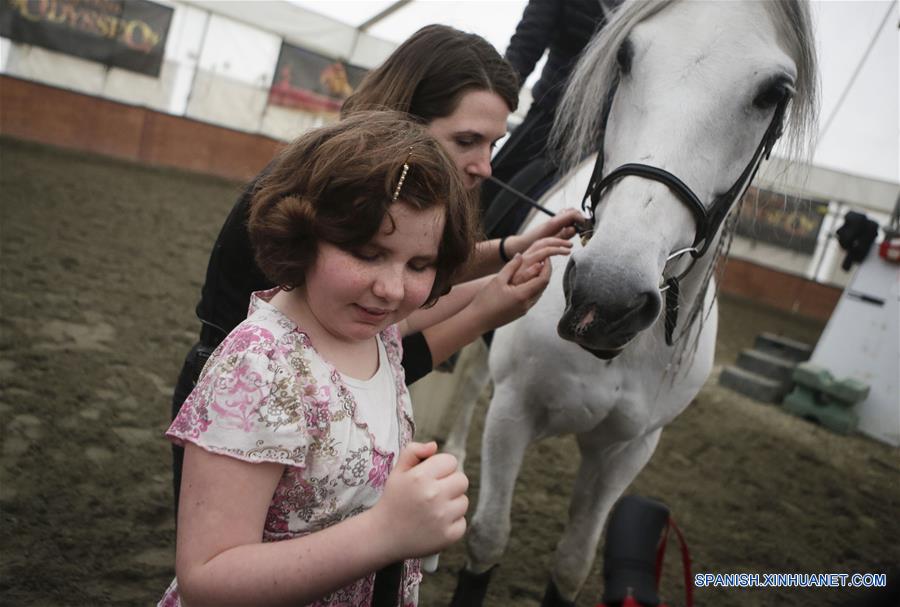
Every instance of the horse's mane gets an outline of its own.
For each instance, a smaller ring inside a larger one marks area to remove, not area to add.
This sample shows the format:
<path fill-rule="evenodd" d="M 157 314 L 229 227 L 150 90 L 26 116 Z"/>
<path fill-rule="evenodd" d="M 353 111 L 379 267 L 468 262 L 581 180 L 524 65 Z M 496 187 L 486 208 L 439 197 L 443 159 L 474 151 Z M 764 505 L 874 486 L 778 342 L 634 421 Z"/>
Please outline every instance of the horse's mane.
<path fill-rule="evenodd" d="M 635 0 L 624 4 L 611 14 L 606 25 L 585 49 L 571 76 L 556 115 L 551 144 L 559 153 L 563 173 L 573 170 L 585 157 L 596 151 L 602 128 L 602 105 L 618 78 L 617 52 L 636 25 L 672 4 L 682 0 Z M 771 13 L 787 51 L 795 61 L 797 70 L 794 95 L 787 112 L 785 125 L 784 148 L 790 159 L 806 159 L 811 152 L 818 109 L 818 81 L 814 37 L 808 2 L 804 0 L 772 0 L 763 3 Z"/>
<path fill-rule="evenodd" d="M 560 167 L 563 174 L 573 170 L 584 158 L 597 150 L 601 132 L 603 116 L 603 104 L 618 80 L 617 53 L 634 26 L 669 5 L 674 0 L 644 0 L 624 3 L 609 16 L 606 24 L 586 47 L 571 74 L 564 94 L 558 107 L 550 140 L 550 145 L 560 153 Z"/>
<path fill-rule="evenodd" d="M 794 59 L 797 69 L 797 78 L 795 84 L 795 93 L 791 101 L 786 118 L 785 131 L 785 150 L 789 159 L 808 161 L 815 146 L 819 105 L 819 88 L 818 69 L 814 35 L 808 0 L 780 0 L 776 2 L 768 2 L 764 4 L 772 13 L 773 19 L 790 56 Z"/>

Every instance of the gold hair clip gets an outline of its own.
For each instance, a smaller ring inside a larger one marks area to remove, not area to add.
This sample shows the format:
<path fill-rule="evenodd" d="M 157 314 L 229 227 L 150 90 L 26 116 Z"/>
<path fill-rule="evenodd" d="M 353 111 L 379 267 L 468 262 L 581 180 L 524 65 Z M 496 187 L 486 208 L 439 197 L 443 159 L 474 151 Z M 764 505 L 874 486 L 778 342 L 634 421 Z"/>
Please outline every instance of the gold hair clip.
<path fill-rule="evenodd" d="M 392 197 L 392 202 L 396 202 L 400 194 L 401 190 L 406 178 L 409 168 L 409 161 L 411 157 L 412 153 L 412 147 L 410 147 L 409 152 L 405 161 L 403 165 L 401 175 Z"/>

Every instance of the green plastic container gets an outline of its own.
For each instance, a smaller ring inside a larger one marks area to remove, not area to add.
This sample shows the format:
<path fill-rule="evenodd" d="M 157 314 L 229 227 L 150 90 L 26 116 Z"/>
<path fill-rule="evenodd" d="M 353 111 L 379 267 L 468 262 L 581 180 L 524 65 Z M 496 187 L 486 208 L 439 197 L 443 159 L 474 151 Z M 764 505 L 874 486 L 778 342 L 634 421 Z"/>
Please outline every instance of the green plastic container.
<path fill-rule="evenodd" d="M 817 423 L 838 434 L 850 434 L 856 430 L 858 423 L 858 416 L 847 403 L 824 395 L 821 391 L 816 391 L 802 385 L 797 385 L 791 393 L 786 396 L 782 403 L 782 407 L 790 413 Z"/>
<path fill-rule="evenodd" d="M 800 363 L 794 370 L 792 378 L 797 385 L 805 387 L 815 392 L 821 393 L 820 402 L 831 402 L 848 407 L 853 405 L 867 398 L 870 388 L 867 384 L 859 380 L 852 378 L 837 380 L 826 368 L 810 363 Z"/>

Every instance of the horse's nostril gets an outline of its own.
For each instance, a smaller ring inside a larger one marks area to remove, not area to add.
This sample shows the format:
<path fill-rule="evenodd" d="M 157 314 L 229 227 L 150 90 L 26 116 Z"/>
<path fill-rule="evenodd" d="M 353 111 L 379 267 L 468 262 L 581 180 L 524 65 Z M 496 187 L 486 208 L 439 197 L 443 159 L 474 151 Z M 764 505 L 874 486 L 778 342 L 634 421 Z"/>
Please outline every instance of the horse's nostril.
<path fill-rule="evenodd" d="M 616 308 L 608 306 L 606 316 L 608 320 L 607 330 L 611 332 L 622 331 L 632 332 L 643 329 L 654 321 L 660 309 L 660 298 L 658 294 L 653 292 L 645 292 L 636 296 L 626 305 Z"/>
<path fill-rule="evenodd" d="M 641 320 L 649 324 L 655 320 L 661 307 L 661 299 L 659 294 L 656 290 L 652 292 L 645 292 L 640 297 L 643 301 L 639 312 Z"/>
<path fill-rule="evenodd" d="M 574 327 L 574 333 L 577 335 L 584 335 L 593 325 L 596 319 L 597 314 L 597 310 L 596 306 L 588 306 L 588 307 L 583 316 L 579 319 L 573 319 Z"/>
<path fill-rule="evenodd" d="M 569 304 L 576 278 L 575 260 L 571 257 L 567 263 L 563 278 L 563 288 L 567 303 Z"/>

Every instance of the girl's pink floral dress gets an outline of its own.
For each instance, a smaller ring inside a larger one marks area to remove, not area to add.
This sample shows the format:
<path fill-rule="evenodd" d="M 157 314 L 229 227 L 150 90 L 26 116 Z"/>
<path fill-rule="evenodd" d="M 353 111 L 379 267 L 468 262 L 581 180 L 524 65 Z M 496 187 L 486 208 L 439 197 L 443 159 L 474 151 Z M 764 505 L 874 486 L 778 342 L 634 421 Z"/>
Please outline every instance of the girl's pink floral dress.
<path fill-rule="evenodd" d="M 338 372 L 317 354 L 305 333 L 268 302 L 278 288 L 252 295 L 249 315 L 221 344 L 208 361 L 195 387 L 166 434 L 175 444 L 193 443 L 209 451 L 250 462 L 274 462 L 286 466 L 268 510 L 262 541 L 269 542 L 301 536 L 320 530 L 373 506 L 378 499 L 398 453 L 376 447 L 374 438 L 357 414 L 355 401 Z M 401 450 L 413 436 L 412 410 L 401 364 L 401 336 L 393 325 L 380 334 L 395 381 Z M 347 607 L 368 606 L 372 601 L 373 573 L 312 604 L 318 607 Z M 418 586 L 421 579 L 418 559 L 404 563 L 400 606 L 417 605 Z M 180 606 L 176 578 L 158 605 L 165 607 Z"/>

